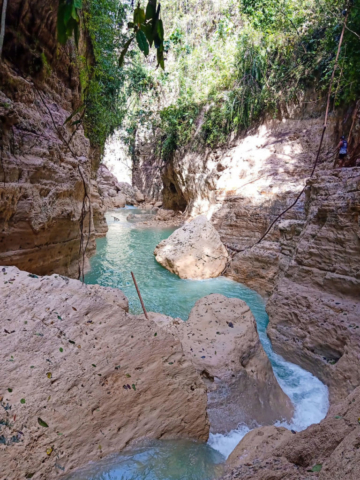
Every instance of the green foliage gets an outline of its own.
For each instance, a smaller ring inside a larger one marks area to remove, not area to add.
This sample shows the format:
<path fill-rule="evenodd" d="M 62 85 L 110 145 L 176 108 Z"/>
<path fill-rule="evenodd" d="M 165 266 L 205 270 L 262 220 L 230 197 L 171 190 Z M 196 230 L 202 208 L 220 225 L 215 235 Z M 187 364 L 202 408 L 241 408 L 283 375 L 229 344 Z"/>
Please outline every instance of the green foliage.
<path fill-rule="evenodd" d="M 160 17 L 160 4 L 157 5 L 157 0 L 149 0 L 146 9 L 141 8 L 140 0 L 134 11 L 133 22 L 128 22 L 128 28 L 133 31 L 134 35 L 124 46 L 119 59 L 119 66 L 123 66 L 126 53 L 133 40 L 135 37 L 140 50 L 147 57 L 152 46 L 154 44 L 157 51 L 157 57 L 158 65 L 164 70 L 164 32 L 163 23 Z"/>
<path fill-rule="evenodd" d="M 124 118 L 126 100 L 121 93 L 126 77 L 126 70 L 120 68 L 118 64 L 118 51 L 117 46 L 129 40 L 128 35 L 122 31 L 126 22 L 128 7 L 124 6 L 119 0 L 86 0 L 83 11 L 85 27 L 93 48 L 94 61 L 88 62 L 87 58 L 81 57 L 81 81 L 85 108 L 84 117 L 85 132 L 93 144 L 98 146 L 102 149 L 106 140 L 121 124 Z"/>
<path fill-rule="evenodd" d="M 76 44 L 78 46 L 79 38 L 80 11 L 82 8 L 82 0 L 59 0 L 58 15 L 57 27 L 58 35 L 58 42 L 64 45 L 70 37 L 74 34 Z"/>
<path fill-rule="evenodd" d="M 202 127 L 197 136 L 203 143 L 212 147 L 226 142 L 230 134 L 247 128 L 266 113 L 276 115 L 281 103 L 299 102 L 308 89 L 316 89 L 319 99 L 324 98 L 328 88 L 344 18 L 343 11 L 346 4 L 339 0 L 241 0 L 238 4 L 238 10 L 234 10 L 234 2 L 227 0 L 222 11 L 205 13 L 202 5 L 202 23 L 198 23 L 197 28 L 201 28 L 201 36 L 189 27 L 191 16 L 196 18 L 197 5 L 190 3 L 191 10 L 186 22 L 179 21 L 180 14 L 169 37 L 170 47 L 176 61 L 177 73 L 171 71 L 168 80 L 180 86 L 171 106 L 165 107 L 165 112 L 171 111 L 174 118 L 181 118 L 184 111 L 203 111 Z M 353 32 L 346 30 L 334 84 L 333 105 L 348 104 L 360 97 L 360 40 Z M 167 115 L 160 114 L 159 137 L 164 159 L 169 158 L 169 151 L 181 147 L 194 132 L 193 127 L 188 122 L 170 123 Z M 360 4 L 354 2 L 351 6 L 348 23 L 349 29 L 356 33 L 360 32 Z"/>

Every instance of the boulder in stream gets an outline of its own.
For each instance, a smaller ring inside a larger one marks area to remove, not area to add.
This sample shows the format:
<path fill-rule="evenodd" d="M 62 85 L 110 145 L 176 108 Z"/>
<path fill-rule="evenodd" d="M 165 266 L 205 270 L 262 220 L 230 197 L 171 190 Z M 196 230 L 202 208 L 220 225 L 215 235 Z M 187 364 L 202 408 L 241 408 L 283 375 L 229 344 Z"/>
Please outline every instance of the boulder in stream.
<path fill-rule="evenodd" d="M 180 278 L 187 279 L 204 279 L 213 278 L 219 276 L 225 268 L 228 256 L 227 250 L 222 243 L 218 233 L 211 223 L 205 216 L 200 216 L 176 230 L 169 238 L 159 243 L 155 249 L 154 254 L 157 261 L 171 272 L 177 274 Z"/>
<path fill-rule="evenodd" d="M 176 337 L 160 329 L 153 321 L 127 313 L 128 301 L 120 290 L 85 284 L 59 275 L 41 277 L 10 267 L 0 267 L 0 320 L 1 324 L 0 375 L 0 434 L 1 478 L 13 479 L 32 478 L 51 480 L 85 464 L 121 450 L 130 443 L 143 438 L 169 438 L 184 437 L 204 441 L 208 438 L 209 426 L 206 410 L 207 400 L 205 387 L 193 364 L 185 357 L 181 343 Z"/>
<path fill-rule="evenodd" d="M 260 341 L 255 320 L 247 304 L 242 299 L 228 298 L 219 294 L 213 294 L 199 300 L 192 310 L 187 322 L 181 322 L 167 318 L 155 320 L 178 335 L 182 343 L 184 351 L 204 380 L 208 391 L 208 411 L 212 433 L 226 433 L 243 423 L 253 428 L 259 425 L 271 425 L 280 420 L 289 421 L 293 415 L 293 406 L 290 400 L 280 387 L 273 372 L 272 367 Z"/>

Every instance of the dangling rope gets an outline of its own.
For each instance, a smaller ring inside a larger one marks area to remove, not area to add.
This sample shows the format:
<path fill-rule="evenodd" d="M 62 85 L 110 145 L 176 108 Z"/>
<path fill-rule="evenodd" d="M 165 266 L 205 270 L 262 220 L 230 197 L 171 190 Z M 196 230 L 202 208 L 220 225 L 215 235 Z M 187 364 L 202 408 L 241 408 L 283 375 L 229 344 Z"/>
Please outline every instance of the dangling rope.
<path fill-rule="evenodd" d="M 320 155 L 324 137 L 327 126 L 332 91 L 335 75 L 338 66 L 338 62 L 347 22 L 349 13 L 349 8 L 346 12 L 345 18 L 341 35 L 339 42 L 337 53 L 328 91 L 327 103 L 325 116 L 323 129 L 317 154 L 310 177 L 309 178 L 313 177 L 317 166 Z M 277 221 L 286 213 L 295 206 L 300 198 L 304 192 L 306 188 L 306 183 L 305 185 L 298 195 L 293 203 L 277 216 L 259 240 L 252 245 L 247 247 L 243 249 L 238 249 L 227 244 L 224 245 L 231 250 L 238 253 L 243 252 L 261 243 L 262 241 L 268 234 Z"/>

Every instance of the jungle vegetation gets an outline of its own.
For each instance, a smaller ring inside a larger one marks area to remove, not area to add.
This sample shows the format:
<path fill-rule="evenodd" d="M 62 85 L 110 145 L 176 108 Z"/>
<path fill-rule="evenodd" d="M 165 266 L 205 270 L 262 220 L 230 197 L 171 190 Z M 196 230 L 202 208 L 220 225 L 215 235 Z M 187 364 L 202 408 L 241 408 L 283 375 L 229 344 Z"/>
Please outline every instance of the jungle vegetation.
<path fill-rule="evenodd" d="M 82 59 L 82 79 L 86 112 L 84 116 L 88 134 L 93 141 L 102 146 L 108 136 L 121 126 L 122 138 L 133 150 L 135 137 L 140 131 L 154 137 L 158 155 L 166 162 L 177 149 L 191 143 L 193 148 L 212 147 L 226 143 L 230 135 L 250 127 L 265 113 L 276 116 L 281 104 L 301 102 L 307 90 L 312 89 L 320 101 L 328 87 L 346 10 L 349 10 L 347 27 L 335 80 L 332 102 L 334 106 L 351 103 L 360 97 L 360 4 L 349 0 L 162 0 L 161 5 L 161 57 L 157 48 L 150 50 L 151 42 L 139 25 L 140 34 L 134 30 L 134 10 L 141 8 L 146 17 L 147 0 L 138 3 L 115 0 L 83 0 L 82 11 L 84 25 L 93 45 L 95 64 L 90 66 Z M 76 2 L 81 0 L 62 0 Z"/>

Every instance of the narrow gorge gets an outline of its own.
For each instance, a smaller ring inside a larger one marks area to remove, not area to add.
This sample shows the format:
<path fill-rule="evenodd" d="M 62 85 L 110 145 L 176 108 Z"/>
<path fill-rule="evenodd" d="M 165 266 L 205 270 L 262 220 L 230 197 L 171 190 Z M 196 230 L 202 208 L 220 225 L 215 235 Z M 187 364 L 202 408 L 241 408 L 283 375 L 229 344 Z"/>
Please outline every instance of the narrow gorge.
<path fill-rule="evenodd" d="M 0 480 L 36 479 L 97 480 L 213 480 L 217 479 L 290 480 L 357 480 L 360 463 L 360 117 L 360 6 L 350 0 L 287 0 L 159 1 L 81 0 L 0 0 L 0 323 Z"/>

